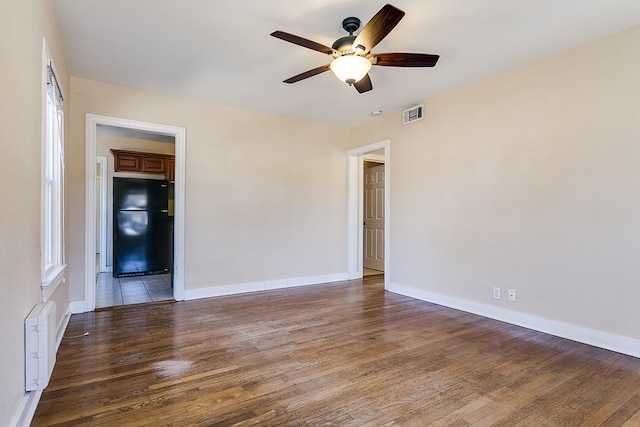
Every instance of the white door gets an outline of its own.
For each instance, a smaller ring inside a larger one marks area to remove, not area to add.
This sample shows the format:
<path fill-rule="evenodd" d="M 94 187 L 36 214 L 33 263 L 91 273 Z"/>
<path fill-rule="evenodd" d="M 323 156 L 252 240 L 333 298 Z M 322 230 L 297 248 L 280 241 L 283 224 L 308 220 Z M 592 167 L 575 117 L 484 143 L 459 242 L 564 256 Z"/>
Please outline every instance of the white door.
<path fill-rule="evenodd" d="M 366 168 L 364 174 L 364 254 L 363 267 L 384 272 L 384 164 L 379 165 Z"/>

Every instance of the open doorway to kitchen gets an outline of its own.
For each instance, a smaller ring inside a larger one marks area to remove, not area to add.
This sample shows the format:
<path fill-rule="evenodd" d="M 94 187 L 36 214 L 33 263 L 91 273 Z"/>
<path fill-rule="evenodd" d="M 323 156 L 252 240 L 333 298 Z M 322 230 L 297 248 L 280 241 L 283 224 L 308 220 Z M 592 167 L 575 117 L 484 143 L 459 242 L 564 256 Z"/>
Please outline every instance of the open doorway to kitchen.
<path fill-rule="evenodd" d="M 100 267 L 96 282 L 96 308 L 173 300 L 171 259 L 173 251 L 173 211 L 172 207 L 174 183 L 173 168 L 169 162 L 175 158 L 175 140 L 174 136 L 126 128 L 98 124 L 96 132 L 96 148 L 97 160 L 104 158 L 107 162 L 101 173 L 105 186 L 96 185 L 96 192 L 103 186 L 105 190 L 96 195 L 97 216 L 105 219 L 100 222 L 101 233 L 97 233 Z M 150 157 L 137 157 L 137 153 Z"/>
<path fill-rule="evenodd" d="M 126 134 L 141 134 L 170 143 L 175 154 L 175 171 L 172 192 L 174 201 L 172 205 L 173 214 L 172 241 L 173 239 L 172 271 L 166 279 L 174 284 L 171 290 L 173 299 L 178 300 L 184 299 L 184 196 L 185 154 L 186 132 L 184 128 L 97 115 L 87 114 L 86 119 L 86 177 L 85 194 L 86 198 L 85 225 L 85 288 L 84 311 L 93 311 L 96 307 L 96 253 L 103 250 L 104 244 L 109 242 L 109 237 L 104 241 L 97 236 L 98 218 L 98 205 L 96 198 L 103 195 L 98 191 L 96 183 L 97 169 L 97 155 L 99 137 L 101 130 L 109 129 Z M 105 271 L 100 273 L 110 275 L 109 268 L 109 257 L 110 249 L 104 249 L 106 260 Z M 110 225 L 107 218 L 107 230 Z M 109 188 L 105 193 L 109 196 Z M 109 201 L 106 207 L 108 213 Z M 97 249 L 99 243 L 102 249 Z"/>
<path fill-rule="evenodd" d="M 390 218 L 389 214 L 390 208 L 389 202 L 390 198 L 390 140 L 380 142 L 357 148 L 348 151 L 348 179 L 347 234 L 347 270 L 349 279 L 355 279 L 362 278 L 365 271 L 364 266 L 365 232 L 364 219 L 365 215 L 364 208 L 364 178 L 365 162 L 375 162 L 383 164 L 384 183 L 383 188 L 384 192 L 383 199 L 383 225 L 382 248 L 384 280 L 387 288 L 390 273 L 389 240 L 390 232 Z"/>

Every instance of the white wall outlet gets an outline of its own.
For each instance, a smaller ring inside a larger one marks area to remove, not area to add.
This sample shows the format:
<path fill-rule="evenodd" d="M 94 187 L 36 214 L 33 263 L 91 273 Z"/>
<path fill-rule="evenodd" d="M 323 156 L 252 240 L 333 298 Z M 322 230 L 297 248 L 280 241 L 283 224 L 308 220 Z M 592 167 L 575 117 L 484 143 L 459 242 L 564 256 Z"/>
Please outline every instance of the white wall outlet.
<path fill-rule="evenodd" d="M 515 302 L 516 300 L 516 290 L 514 289 L 509 289 L 508 292 L 508 297 L 509 301 L 511 301 Z"/>
<path fill-rule="evenodd" d="M 496 299 L 500 299 L 501 297 L 501 289 L 498 287 L 493 287 L 493 298 Z"/>

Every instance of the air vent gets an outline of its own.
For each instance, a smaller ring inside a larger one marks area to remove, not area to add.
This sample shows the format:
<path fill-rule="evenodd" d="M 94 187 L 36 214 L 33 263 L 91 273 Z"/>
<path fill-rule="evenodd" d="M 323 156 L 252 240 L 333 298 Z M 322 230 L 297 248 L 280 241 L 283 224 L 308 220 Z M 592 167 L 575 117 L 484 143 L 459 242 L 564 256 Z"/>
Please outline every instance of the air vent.
<path fill-rule="evenodd" d="M 403 125 L 409 124 L 422 119 L 423 117 L 423 112 L 424 104 L 420 104 L 403 111 Z"/>

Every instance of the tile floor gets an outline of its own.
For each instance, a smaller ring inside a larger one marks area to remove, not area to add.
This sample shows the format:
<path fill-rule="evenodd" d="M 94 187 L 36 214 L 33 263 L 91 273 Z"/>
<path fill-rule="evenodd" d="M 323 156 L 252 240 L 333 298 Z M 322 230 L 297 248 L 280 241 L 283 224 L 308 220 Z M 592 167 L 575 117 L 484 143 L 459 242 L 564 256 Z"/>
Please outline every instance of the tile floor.
<path fill-rule="evenodd" d="M 99 273 L 96 284 L 96 308 L 110 307 L 114 306 L 168 300 L 173 299 L 173 289 L 171 285 L 171 274 L 129 277 L 117 278 L 113 278 L 111 273 Z"/>

